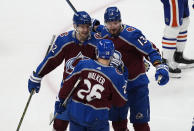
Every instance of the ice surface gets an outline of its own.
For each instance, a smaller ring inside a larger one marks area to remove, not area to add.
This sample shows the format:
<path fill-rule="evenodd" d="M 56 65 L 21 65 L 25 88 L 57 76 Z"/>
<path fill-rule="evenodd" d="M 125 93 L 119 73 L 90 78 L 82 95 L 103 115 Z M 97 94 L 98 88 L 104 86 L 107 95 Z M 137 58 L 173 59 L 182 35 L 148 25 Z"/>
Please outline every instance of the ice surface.
<path fill-rule="evenodd" d="M 1 113 L 0 126 L 0 131 L 11 131 L 16 130 L 18 124 L 29 95 L 27 87 L 27 83 L 29 76 L 41 61 L 45 54 L 50 41 L 53 34 L 57 34 L 68 30 L 72 28 L 72 18 L 73 12 L 66 2 L 65 0 L 33 0 L 29 1 L 23 0 L 19 0 L 15 1 L 11 0 L 1 0 L 0 9 L 0 92 L 0 109 Z M 155 69 L 152 67 L 148 74 L 151 82 L 149 86 L 150 92 L 151 116 L 150 126 L 152 131 L 189 131 L 191 127 L 191 123 L 194 112 L 194 74 L 194 69 L 183 70 L 182 79 L 171 79 L 167 85 L 162 87 L 158 86 L 154 78 Z M 92 17 L 100 20 L 103 25 L 103 14 L 107 6 L 116 6 L 121 10 L 123 23 L 132 25 L 142 30 L 146 37 L 157 45 L 161 50 L 161 40 L 164 26 L 163 13 L 163 8 L 160 0 L 100 0 L 96 1 L 92 0 L 72 0 L 72 2 L 78 10 L 84 10 L 90 13 Z M 39 94 L 35 94 L 33 97 L 26 114 L 21 127 L 21 131 L 52 131 L 52 126 L 49 126 L 49 116 L 52 111 L 53 113 L 55 97 L 57 95 L 62 77 L 63 70 L 63 66 L 61 66 L 45 77 L 42 82 L 42 86 Z M 194 46 L 191 44 L 194 44 L 194 12 L 191 7 L 191 20 L 189 28 L 189 32 L 188 43 L 185 54 L 187 57 L 194 58 Z M 129 125 L 130 131 L 133 131 L 130 123 Z M 190 7 L 193 1 L 189 1 Z"/>

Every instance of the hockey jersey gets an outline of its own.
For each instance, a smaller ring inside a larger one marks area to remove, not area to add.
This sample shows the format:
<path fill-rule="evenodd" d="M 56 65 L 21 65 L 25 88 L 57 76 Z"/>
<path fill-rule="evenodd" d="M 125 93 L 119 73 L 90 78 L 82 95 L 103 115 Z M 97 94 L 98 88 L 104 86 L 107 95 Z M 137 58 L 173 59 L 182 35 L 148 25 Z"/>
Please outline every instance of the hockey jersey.
<path fill-rule="evenodd" d="M 76 66 L 73 73 L 64 80 L 64 84 L 59 93 L 59 98 L 62 99 L 67 99 L 68 94 L 73 91 L 72 95 L 71 100 L 68 104 L 67 108 L 70 119 L 84 126 L 88 126 L 88 124 L 91 124 L 98 121 L 107 121 L 109 117 L 108 116 L 108 112 L 110 108 L 112 105 L 120 107 L 124 105 L 127 101 L 127 97 L 124 91 L 126 86 L 126 82 L 125 82 L 123 74 L 113 67 L 103 65 L 96 61 L 91 59 L 87 60 L 81 60 Z M 77 87 L 73 86 L 80 77 L 81 80 Z"/>
<path fill-rule="evenodd" d="M 83 43 L 76 39 L 75 35 L 75 31 L 71 30 L 73 31 L 66 32 L 58 36 L 48 55 L 47 55 L 37 68 L 36 71 L 40 77 L 42 77 L 47 74 L 58 66 L 65 60 L 64 69 L 63 78 L 65 78 L 70 74 L 73 72 L 75 66 L 78 62 L 79 60 L 84 59 L 93 58 L 91 59 L 96 59 L 96 55 L 95 53 L 96 47 L 96 43 L 101 39 L 97 33 L 93 33 L 92 31 L 88 39 Z"/>
<path fill-rule="evenodd" d="M 145 38 L 141 31 L 131 26 L 126 25 L 122 25 L 123 27 L 122 31 L 117 36 L 113 36 L 111 35 L 106 27 L 102 25 L 98 25 L 97 32 L 101 33 L 102 38 L 104 38 L 109 39 L 113 41 L 115 45 L 115 50 L 119 51 L 120 52 L 122 56 L 122 60 L 127 68 L 128 68 L 128 83 L 129 87 L 132 87 L 142 85 L 150 83 L 149 82 L 148 78 L 145 72 L 145 68 L 143 60 L 144 57 L 148 58 L 150 62 L 154 65 L 156 65 L 161 62 L 161 56 L 159 52 L 159 51 L 154 44 Z"/>

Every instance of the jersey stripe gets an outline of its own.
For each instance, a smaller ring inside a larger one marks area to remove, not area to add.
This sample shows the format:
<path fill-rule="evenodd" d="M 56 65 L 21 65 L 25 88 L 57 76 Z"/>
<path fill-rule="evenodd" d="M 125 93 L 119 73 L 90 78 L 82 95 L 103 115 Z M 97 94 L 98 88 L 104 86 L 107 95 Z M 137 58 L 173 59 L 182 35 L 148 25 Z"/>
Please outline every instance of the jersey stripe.
<path fill-rule="evenodd" d="M 179 14 L 178 5 L 178 1 L 176 0 L 170 0 L 170 2 L 169 0 L 171 13 L 170 16 L 171 14 L 170 19 L 170 26 L 175 27 L 179 26 Z"/>

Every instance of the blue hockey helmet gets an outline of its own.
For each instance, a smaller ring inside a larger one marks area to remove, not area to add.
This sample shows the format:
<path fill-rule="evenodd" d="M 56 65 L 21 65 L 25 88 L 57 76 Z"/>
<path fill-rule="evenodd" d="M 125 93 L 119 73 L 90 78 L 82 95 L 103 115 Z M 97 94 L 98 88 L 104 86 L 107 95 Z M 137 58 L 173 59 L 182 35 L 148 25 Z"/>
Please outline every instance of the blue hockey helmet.
<path fill-rule="evenodd" d="M 91 18 L 87 12 L 83 11 L 78 11 L 80 12 L 75 13 L 73 17 L 73 24 L 79 25 L 80 24 L 87 24 L 91 25 Z"/>
<path fill-rule="evenodd" d="M 106 22 L 117 21 L 121 21 L 121 15 L 119 9 L 116 7 L 108 7 L 105 12 L 104 15 L 104 21 Z"/>
<path fill-rule="evenodd" d="M 105 39 L 102 40 L 97 43 L 97 57 L 105 59 L 109 59 L 113 56 L 115 48 L 114 49 L 114 44 L 111 40 Z"/>

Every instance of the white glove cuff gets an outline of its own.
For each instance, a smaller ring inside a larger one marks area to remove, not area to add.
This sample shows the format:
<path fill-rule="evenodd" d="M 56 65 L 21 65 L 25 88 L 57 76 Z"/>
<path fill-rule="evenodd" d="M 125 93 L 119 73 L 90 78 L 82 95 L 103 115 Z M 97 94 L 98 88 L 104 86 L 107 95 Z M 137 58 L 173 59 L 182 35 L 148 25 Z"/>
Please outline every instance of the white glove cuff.
<path fill-rule="evenodd" d="M 168 71 L 169 71 L 169 67 L 167 65 L 163 64 L 160 64 L 156 66 L 156 70 L 163 69 L 167 70 Z"/>
<path fill-rule="evenodd" d="M 34 77 L 34 73 L 32 73 L 31 77 L 30 75 L 30 80 L 36 83 L 41 83 L 42 78 L 35 76 Z"/>

